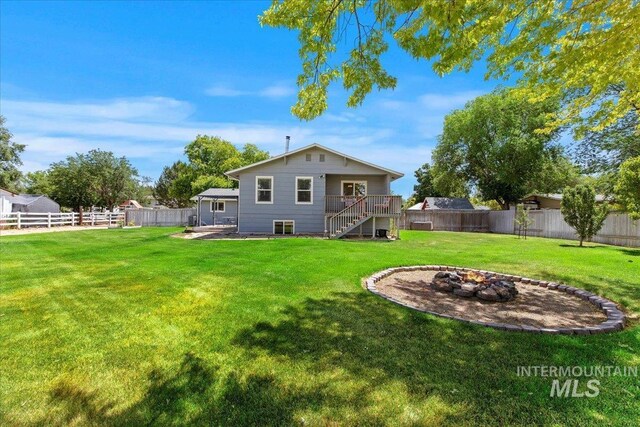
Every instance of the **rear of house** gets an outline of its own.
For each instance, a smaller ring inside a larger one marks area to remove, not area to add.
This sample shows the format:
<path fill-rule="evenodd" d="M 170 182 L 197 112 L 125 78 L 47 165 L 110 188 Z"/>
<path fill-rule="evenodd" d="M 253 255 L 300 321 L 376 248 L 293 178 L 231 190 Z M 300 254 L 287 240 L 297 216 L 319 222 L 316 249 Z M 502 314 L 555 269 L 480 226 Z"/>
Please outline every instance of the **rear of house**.
<path fill-rule="evenodd" d="M 326 234 L 330 237 L 340 237 L 348 233 L 372 234 L 375 229 L 390 229 L 390 219 L 398 218 L 401 212 L 401 197 L 392 195 L 390 190 L 391 182 L 403 176 L 403 174 L 338 152 L 318 144 L 314 144 L 248 166 L 227 172 L 227 176 L 239 182 L 237 212 L 237 224 L 239 233 L 290 234 Z"/>

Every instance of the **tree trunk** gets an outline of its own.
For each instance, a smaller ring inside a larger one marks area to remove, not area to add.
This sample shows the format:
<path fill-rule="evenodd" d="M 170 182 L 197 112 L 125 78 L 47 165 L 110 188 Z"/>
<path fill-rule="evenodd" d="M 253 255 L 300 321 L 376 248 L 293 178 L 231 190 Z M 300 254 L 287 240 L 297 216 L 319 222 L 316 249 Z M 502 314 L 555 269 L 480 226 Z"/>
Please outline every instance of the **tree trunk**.
<path fill-rule="evenodd" d="M 582 247 L 583 245 L 583 240 L 585 240 L 581 237 L 579 242 L 579 246 Z"/>
<path fill-rule="evenodd" d="M 79 207 L 79 226 L 82 226 L 83 224 L 83 208 L 81 204 Z"/>

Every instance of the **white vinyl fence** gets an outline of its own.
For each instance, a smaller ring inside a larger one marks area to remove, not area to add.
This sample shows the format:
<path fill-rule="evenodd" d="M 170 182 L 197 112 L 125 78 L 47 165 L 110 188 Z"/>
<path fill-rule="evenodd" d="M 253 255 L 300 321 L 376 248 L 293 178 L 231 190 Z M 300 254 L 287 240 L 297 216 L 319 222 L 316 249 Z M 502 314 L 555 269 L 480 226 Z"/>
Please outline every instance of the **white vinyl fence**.
<path fill-rule="evenodd" d="M 136 225 L 147 226 L 185 226 L 189 225 L 189 218 L 196 215 L 196 208 L 185 208 L 181 209 L 129 209 L 125 211 L 126 216 L 125 221 L 127 224 L 132 222 Z"/>
<path fill-rule="evenodd" d="M 80 225 L 80 213 L 38 213 L 16 212 L 9 213 L 3 213 L 0 217 L 0 228 L 6 228 L 41 227 L 70 226 L 75 226 Z M 85 212 L 82 216 L 84 226 L 90 225 L 92 226 L 103 225 L 117 225 L 119 221 L 124 221 L 124 213 L 101 213 Z"/>
<path fill-rule="evenodd" d="M 516 234 L 517 230 L 514 222 L 515 216 L 515 210 L 503 211 L 488 211 L 435 210 L 431 211 L 405 211 L 400 222 L 401 229 L 431 229 L 435 231 L 469 231 L 488 232 L 506 234 Z M 640 221 L 633 221 L 626 213 L 612 212 L 606 219 L 602 229 L 591 241 L 615 245 L 640 247 Z M 533 221 L 532 225 L 528 229 L 527 234 L 531 236 L 577 240 L 574 229 L 565 222 L 560 210 L 554 209 L 531 210 L 529 214 Z M 428 223 L 429 227 L 424 226 Z"/>

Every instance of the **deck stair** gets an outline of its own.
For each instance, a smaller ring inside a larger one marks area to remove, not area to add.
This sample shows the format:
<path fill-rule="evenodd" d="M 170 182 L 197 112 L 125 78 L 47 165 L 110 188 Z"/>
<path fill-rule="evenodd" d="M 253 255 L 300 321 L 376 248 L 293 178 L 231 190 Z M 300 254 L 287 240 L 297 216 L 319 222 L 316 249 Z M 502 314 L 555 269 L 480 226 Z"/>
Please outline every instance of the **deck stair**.
<path fill-rule="evenodd" d="M 399 196 L 384 195 L 371 195 L 352 199 L 347 203 L 346 207 L 328 218 L 328 228 L 327 233 L 329 238 L 333 239 L 337 239 L 344 236 L 370 219 L 377 217 L 393 217 L 399 215 L 400 211 L 401 199 Z"/>

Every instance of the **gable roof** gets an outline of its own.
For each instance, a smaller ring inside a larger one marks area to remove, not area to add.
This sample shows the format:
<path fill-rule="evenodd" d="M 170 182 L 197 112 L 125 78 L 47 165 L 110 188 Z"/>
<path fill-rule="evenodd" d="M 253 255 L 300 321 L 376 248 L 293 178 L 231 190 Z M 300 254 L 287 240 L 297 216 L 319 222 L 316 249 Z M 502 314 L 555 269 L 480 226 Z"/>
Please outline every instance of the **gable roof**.
<path fill-rule="evenodd" d="M 239 173 L 246 170 L 257 166 L 275 161 L 291 155 L 299 153 L 314 148 L 321 149 L 334 154 L 379 170 L 391 175 L 391 181 L 400 178 L 405 174 L 390 169 L 379 166 L 346 154 L 331 149 L 320 144 L 314 143 L 270 158 L 262 161 L 258 162 L 239 168 L 225 172 L 225 175 L 233 179 L 238 179 Z"/>
<path fill-rule="evenodd" d="M 9 196 L 4 196 L 7 200 L 14 204 L 23 205 L 28 205 L 43 197 L 48 197 L 44 195 L 21 194 L 17 195 Z"/>
<path fill-rule="evenodd" d="M 121 207 L 133 206 L 136 208 L 143 208 L 143 206 L 138 202 L 135 200 L 131 199 L 123 202 L 118 206 Z"/>
<path fill-rule="evenodd" d="M 427 197 L 424 201 L 408 208 L 408 210 L 429 210 L 446 209 L 469 210 L 474 210 L 474 208 L 470 201 L 466 198 L 431 197 Z"/>

